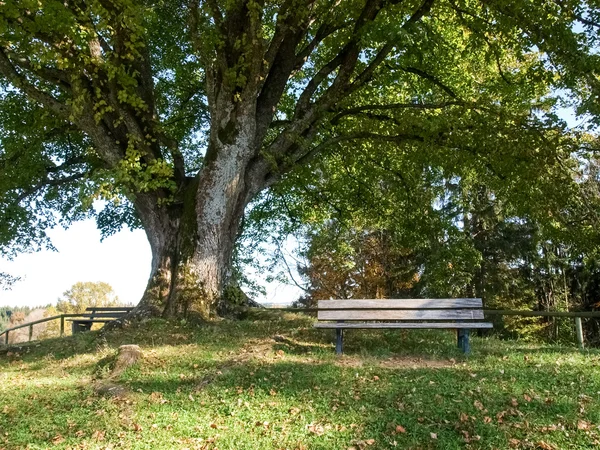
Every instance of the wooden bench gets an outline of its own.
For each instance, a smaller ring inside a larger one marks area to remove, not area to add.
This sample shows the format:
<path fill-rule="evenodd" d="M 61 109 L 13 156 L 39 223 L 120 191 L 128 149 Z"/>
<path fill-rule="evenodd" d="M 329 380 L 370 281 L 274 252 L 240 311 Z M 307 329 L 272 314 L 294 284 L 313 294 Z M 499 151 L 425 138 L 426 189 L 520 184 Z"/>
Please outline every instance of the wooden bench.
<path fill-rule="evenodd" d="M 132 307 L 90 307 L 86 309 L 86 313 L 82 314 L 80 318 L 68 319 L 67 320 L 72 322 L 72 333 L 75 334 L 80 332 L 89 331 L 94 323 L 106 323 L 124 316 L 134 309 Z"/>
<path fill-rule="evenodd" d="M 318 302 L 318 321 L 336 321 L 315 323 L 316 328 L 336 329 L 336 354 L 343 354 L 343 330 L 348 329 L 456 329 L 458 345 L 466 355 L 470 352 L 470 346 L 469 337 L 471 329 L 493 328 L 492 323 L 481 322 L 484 318 L 482 307 L 482 300 L 478 298 L 463 298 L 459 299 L 418 299 L 336 300 L 322 300 Z"/>

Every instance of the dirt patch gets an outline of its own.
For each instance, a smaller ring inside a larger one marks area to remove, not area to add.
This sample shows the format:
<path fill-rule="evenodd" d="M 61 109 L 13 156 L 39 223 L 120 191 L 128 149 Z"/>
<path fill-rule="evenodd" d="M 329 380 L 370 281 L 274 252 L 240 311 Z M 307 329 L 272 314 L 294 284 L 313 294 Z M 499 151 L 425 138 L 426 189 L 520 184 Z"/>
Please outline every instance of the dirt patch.
<path fill-rule="evenodd" d="M 336 359 L 335 366 L 344 367 L 359 368 L 366 365 L 379 367 L 387 369 L 410 369 L 433 368 L 445 368 L 452 367 L 457 363 L 453 360 L 435 360 L 416 357 L 393 357 L 383 360 L 367 358 L 369 359 L 344 355 Z"/>
<path fill-rule="evenodd" d="M 453 360 L 436 360 L 411 357 L 393 357 L 379 362 L 379 366 L 383 368 L 390 368 L 388 369 L 401 368 L 406 369 L 410 368 L 414 369 L 427 368 L 446 368 L 455 366 L 456 362 Z"/>
<path fill-rule="evenodd" d="M 246 360 L 258 357 L 258 358 L 262 358 L 272 356 L 273 350 L 273 342 L 265 339 L 259 340 L 250 340 L 242 347 L 241 352 L 238 356 L 241 360 Z"/>
<path fill-rule="evenodd" d="M 365 361 L 364 359 L 357 357 L 343 355 L 337 358 L 335 364 L 340 367 L 344 367 L 359 368 L 363 366 Z"/>

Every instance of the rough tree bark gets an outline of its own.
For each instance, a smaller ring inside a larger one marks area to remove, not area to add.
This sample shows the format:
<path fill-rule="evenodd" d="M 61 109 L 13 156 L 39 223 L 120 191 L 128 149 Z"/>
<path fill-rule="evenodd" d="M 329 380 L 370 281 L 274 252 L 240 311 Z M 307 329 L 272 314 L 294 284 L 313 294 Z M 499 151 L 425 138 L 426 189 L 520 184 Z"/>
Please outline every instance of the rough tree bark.
<path fill-rule="evenodd" d="M 182 184 L 178 201 L 171 205 L 159 206 L 154 196 L 138 195 L 135 204 L 144 225 L 152 250 L 152 267 L 149 282 L 140 305 L 141 308 L 151 308 L 157 315 L 172 316 L 195 314 L 205 319 L 215 314 L 219 302 L 228 303 L 245 301 L 245 297 L 231 278 L 233 250 L 245 208 L 251 199 L 267 185 L 266 181 L 253 180 L 248 172 L 251 161 L 256 153 L 255 145 L 256 136 L 255 101 L 248 104 L 225 106 L 214 114 L 222 120 L 216 120 L 211 135 L 204 167 L 197 177 L 189 178 Z"/>

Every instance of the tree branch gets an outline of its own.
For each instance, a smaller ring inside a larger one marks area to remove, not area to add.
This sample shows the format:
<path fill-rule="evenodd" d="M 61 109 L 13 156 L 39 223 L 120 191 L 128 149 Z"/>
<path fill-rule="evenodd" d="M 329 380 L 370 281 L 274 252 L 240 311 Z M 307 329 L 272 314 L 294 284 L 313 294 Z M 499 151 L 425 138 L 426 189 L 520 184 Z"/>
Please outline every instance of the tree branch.
<path fill-rule="evenodd" d="M 295 118 L 300 118 L 304 116 L 309 108 L 310 102 L 314 94 L 323 81 L 334 71 L 339 68 L 337 75 L 331 85 L 327 90 L 326 95 L 322 96 L 322 103 L 336 92 L 344 88 L 350 77 L 356 65 L 360 51 L 358 43 L 360 39 L 361 33 L 366 25 L 375 19 L 383 6 L 384 0 L 378 0 L 376 1 L 367 1 L 358 18 L 355 24 L 352 36 L 339 52 L 315 74 L 299 97 L 294 114 Z"/>
<path fill-rule="evenodd" d="M 401 70 L 407 72 L 412 73 L 418 76 L 431 82 L 437 86 L 453 98 L 458 99 L 457 94 L 450 88 L 444 84 L 436 77 L 420 69 L 412 67 L 400 67 Z"/>
<path fill-rule="evenodd" d="M 346 116 L 358 114 L 365 111 L 378 110 L 416 109 L 422 110 L 437 109 L 443 109 L 450 106 L 455 106 L 464 105 L 464 103 L 459 101 L 447 101 L 449 102 L 433 103 L 399 103 L 384 105 L 365 105 L 345 110 L 340 112 L 331 119 L 331 123 L 335 125 L 339 122 L 340 119 Z"/>
<path fill-rule="evenodd" d="M 65 71 L 54 68 L 41 66 L 35 68 L 27 58 L 19 56 L 14 53 L 5 50 L 5 54 L 14 65 L 26 70 L 53 84 L 54 84 L 61 88 L 69 90 L 71 86 L 69 78 Z"/>
<path fill-rule="evenodd" d="M 4 48 L 0 48 L 0 72 L 17 88 L 21 90 L 35 100 L 51 110 L 61 117 L 68 120 L 71 113 L 71 108 L 60 102 L 50 95 L 42 91 L 29 82 L 24 75 L 18 72 L 7 56 Z"/>
<path fill-rule="evenodd" d="M 47 176 L 41 181 L 34 186 L 18 195 L 14 203 L 17 204 L 24 200 L 28 197 L 35 194 L 45 187 L 54 186 L 59 186 L 67 184 L 77 180 L 85 178 L 88 174 L 84 173 L 78 173 L 63 178 L 55 179 L 48 179 Z"/>
<path fill-rule="evenodd" d="M 402 133 L 394 135 L 386 135 L 369 132 L 358 132 L 350 134 L 337 136 L 327 140 L 307 151 L 301 145 L 297 144 L 294 146 L 295 150 L 294 154 L 290 156 L 288 162 L 277 167 L 277 171 L 271 170 L 265 177 L 266 186 L 270 186 L 280 179 L 281 176 L 288 171 L 291 166 L 305 164 L 318 154 L 330 146 L 343 142 L 357 140 L 378 140 L 386 142 L 405 142 L 410 141 L 423 142 L 426 140 L 421 136 L 416 134 Z"/>

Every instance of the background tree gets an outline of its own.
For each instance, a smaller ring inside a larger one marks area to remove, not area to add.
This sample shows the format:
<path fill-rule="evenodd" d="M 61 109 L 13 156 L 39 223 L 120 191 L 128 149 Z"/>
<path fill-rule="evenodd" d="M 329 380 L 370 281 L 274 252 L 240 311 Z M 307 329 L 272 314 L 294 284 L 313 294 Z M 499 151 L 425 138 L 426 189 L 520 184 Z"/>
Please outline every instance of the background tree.
<path fill-rule="evenodd" d="M 371 149 L 354 148 L 354 159 L 340 164 L 340 154 L 333 153 L 313 164 L 306 170 L 329 175 L 315 178 L 313 190 L 291 186 L 267 197 L 256 211 L 279 216 L 285 226 L 274 233 L 297 232 L 304 262 L 300 267 L 307 292 L 301 301 L 306 304 L 331 297 L 354 298 L 452 297 L 480 296 L 488 308 L 553 311 L 592 310 L 599 306 L 592 299 L 597 288 L 597 256 L 599 247 L 597 178 L 594 160 L 583 166 L 582 159 L 567 152 L 560 154 L 555 164 L 546 164 L 543 172 L 533 159 L 523 166 L 517 176 L 504 172 L 508 167 L 489 160 L 470 165 L 447 158 L 439 161 L 445 165 L 424 169 L 415 162 L 432 160 L 423 152 L 403 153 L 381 147 L 375 152 Z M 497 328 L 524 336 L 573 339 L 572 322 L 541 318 L 507 318 Z M 378 155 L 386 164 L 383 171 L 375 172 L 360 162 L 362 153 L 368 156 Z M 589 341 L 599 340 L 597 321 L 591 320 L 586 323 Z M 531 201 L 542 192 L 546 200 Z"/>
<path fill-rule="evenodd" d="M 9 328 L 12 324 L 16 324 L 20 323 L 24 320 L 26 316 L 30 314 L 33 308 L 27 307 L 16 307 L 2 306 L 0 309 L 0 332 L 4 329 Z"/>
<path fill-rule="evenodd" d="M 124 306 L 119 300 L 110 284 L 103 282 L 77 282 L 69 289 L 64 292 L 62 297 L 58 299 L 56 306 L 57 313 L 83 313 L 89 307 L 101 307 Z"/>
<path fill-rule="evenodd" d="M 63 224 L 94 214 L 105 236 L 125 224 L 144 227 L 153 254 L 150 278 L 140 305 L 162 315 L 197 313 L 208 317 L 231 284 L 233 247 L 247 207 L 264 190 L 279 183 L 287 173 L 342 143 L 361 142 L 408 144 L 415 143 L 442 151 L 480 151 L 475 158 L 493 149 L 487 139 L 491 130 L 496 144 L 508 133 L 512 147 L 506 153 L 514 158 L 530 157 L 526 147 L 534 132 L 554 125 L 538 117 L 554 105 L 548 88 L 558 86 L 573 93 L 583 111 L 592 111 L 597 90 L 598 63 L 595 51 L 597 5 L 593 2 L 524 1 L 492 3 L 461 0 L 326 0 L 157 2 L 153 1 L 9 0 L 0 4 L 0 73 L 3 77 L 0 101 L 1 152 L 0 157 L 0 239 L 4 252 L 27 251 L 49 244 L 45 231 L 60 219 Z M 108 207 L 96 214 L 91 207 L 93 198 L 109 199 Z"/>

